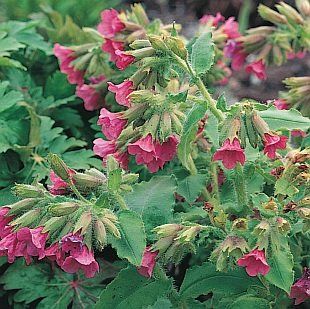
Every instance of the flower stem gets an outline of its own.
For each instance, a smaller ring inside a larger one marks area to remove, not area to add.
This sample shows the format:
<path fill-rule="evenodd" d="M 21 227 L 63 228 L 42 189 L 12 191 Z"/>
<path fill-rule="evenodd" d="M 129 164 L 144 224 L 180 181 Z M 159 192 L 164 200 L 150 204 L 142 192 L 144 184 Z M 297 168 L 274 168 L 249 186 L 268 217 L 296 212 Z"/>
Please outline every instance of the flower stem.
<path fill-rule="evenodd" d="M 237 197 L 237 198 L 239 205 L 243 208 L 248 206 L 247 203 L 247 196 L 246 185 L 245 185 L 243 169 L 242 165 L 239 163 L 237 163 L 237 164 L 234 171 L 235 173 L 234 182 L 234 186 Z"/>
<path fill-rule="evenodd" d="M 69 183 L 69 185 L 71 189 L 78 198 L 82 201 L 87 203 L 88 205 L 89 203 L 89 201 L 83 197 L 76 187 L 72 180 L 73 179 L 70 179 L 68 185 Z"/>
<path fill-rule="evenodd" d="M 212 187 L 212 192 L 213 192 L 218 203 L 218 206 L 220 203 L 219 189 L 218 180 L 218 166 L 217 162 L 211 162 L 211 169 Z"/>

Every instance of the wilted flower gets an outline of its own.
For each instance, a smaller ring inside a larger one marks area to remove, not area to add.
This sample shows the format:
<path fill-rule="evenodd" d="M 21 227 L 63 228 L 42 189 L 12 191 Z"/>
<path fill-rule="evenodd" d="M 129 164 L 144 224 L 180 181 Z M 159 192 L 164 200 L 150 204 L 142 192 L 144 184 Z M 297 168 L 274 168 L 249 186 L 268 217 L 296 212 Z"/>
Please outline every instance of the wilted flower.
<path fill-rule="evenodd" d="M 263 140 L 264 146 L 264 153 L 271 159 L 275 159 L 276 155 L 276 150 L 279 149 L 285 149 L 286 147 L 286 143 L 288 138 L 286 136 L 282 136 L 266 133 L 265 132 Z"/>
<path fill-rule="evenodd" d="M 101 20 L 102 20 L 98 26 L 98 31 L 103 35 L 108 38 L 110 38 L 114 37 L 116 33 L 121 32 L 125 27 L 125 26 L 119 17 L 119 13 L 114 9 L 108 9 L 101 12 Z"/>
<path fill-rule="evenodd" d="M 253 62 L 248 65 L 247 65 L 245 69 L 247 73 L 251 73 L 255 75 L 258 79 L 263 80 L 267 79 L 266 71 L 265 66 L 265 65 L 262 59 L 255 62 Z"/>
<path fill-rule="evenodd" d="M 298 305 L 303 302 L 309 299 L 310 297 L 310 269 L 306 268 L 301 278 L 299 279 L 292 285 L 289 297 L 291 298 L 295 298 L 295 305 Z"/>
<path fill-rule="evenodd" d="M 118 104 L 128 107 L 130 107 L 129 97 L 128 97 L 130 93 L 132 93 L 134 89 L 133 88 L 133 82 L 129 80 L 127 80 L 118 85 L 116 85 L 110 82 L 108 82 L 108 90 L 114 93 L 115 93 L 115 98 Z"/>
<path fill-rule="evenodd" d="M 259 274 L 265 275 L 269 272 L 270 268 L 267 262 L 266 261 L 265 252 L 262 250 L 254 249 L 256 250 L 253 250 L 249 253 L 245 255 L 237 261 L 237 264 L 242 267 L 246 267 L 246 271 L 249 276 L 256 276 Z"/>
<path fill-rule="evenodd" d="M 151 247 L 147 247 L 144 251 L 141 264 L 137 269 L 140 274 L 145 277 L 150 278 L 152 277 L 153 272 L 156 262 L 156 258 L 158 254 L 158 251 L 153 252 L 151 251 Z"/>

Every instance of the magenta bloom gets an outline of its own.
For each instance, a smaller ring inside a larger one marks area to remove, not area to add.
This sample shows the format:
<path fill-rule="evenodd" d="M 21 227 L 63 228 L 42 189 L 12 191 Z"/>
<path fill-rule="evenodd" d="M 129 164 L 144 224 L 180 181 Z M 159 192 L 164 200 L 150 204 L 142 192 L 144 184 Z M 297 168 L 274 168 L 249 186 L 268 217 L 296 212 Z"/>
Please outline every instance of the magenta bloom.
<path fill-rule="evenodd" d="M 228 40 L 224 48 L 224 53 L 225 57 L 230 58 L 231 58 L 231 66 L 233 70 L 238 71 L 241 69 L 245 62 L 247 55 L 243 50 L 242 45 L 234 40 Z"/>
<path fill-rule="evenodd" d="M 258 79 L 262 80 L 266 80 L 267 78 L 265 64 L 264 64 L 262 59 L 255 62 L 253 62 L 248 65 L 247 65 L 245 69 L 247 73 L 254 74 Z"/>
<path fill-rule="evenodd" d="M 116 85 L 110 82 L 108 82 L 108 90 L 114 93 L 115 93 L 115 98 L 118 104 L 128 107 L 130 107 L 129 94 L 133 92 L 134 88 L 133 82 L 129 80 L 125 80 L 125 81 L 118 85 Z"/>
<path fill-rule="evenodd" d="M 126 120 L 120 118 L 120 114 L 118 113 L 112 113 L 107 110 L 108 109 L 102 108 L 100 112 L 100 115 L 97 124 L 102 126 L 102 131 L 105 136 L 110 140 L 112 140 L 117 139 L 120 134 L 124 128 L 126 124 Z"/>
<path fill-rule="evenodd" d="M 48 188 L 51 194 L 56 195 L 63 195 L 67 193 L 68 191 L 68 184 L 58 176 L 57 175 L 54 171 L 51 171 L 50 174 L 50 179 L 52 183 L 52 185 L 50 186 L 48 186 Z M 71 169 L 70 168 L 69 173 L 71 176 L 75 174 L 75 171 Z"/>
<path fill-rule="evenodd" d="M 291 298 L 295 298 L 295 305 L 298 305 L 303 302 L 309 299 L 310 297 L 310 269 L 306 268 L 301 278 L 299 279 L 292 285 L 289 297 Z"/>
<path fill-rule="evenodd" d="M 61 44 L 56 43 L 54 46 L 54 55 L 58 58 L 60 65 L 60 71 L 65 74 L 67 75 L 67 80 L 68 78 L 69 83 L 81 85 L 83 81 L 84 72 L 75 69 L 71 63 L 73 61 L 76 59 L 73 55 L 73 50 L 70 49 L 60 45 Z"/>
<path fill-rule="evenodd" d="M 279 110 L 287 110 L 289 109 L 289 105 L 288 105 L 286 100 L 284 99 L 279 98 L 279 99 L 274 100 L 274 106 Z"/>
<path fill-rule="evenodd" d="M 116 146 L 115 141 L 108 141 L 102 139 L 102 138 L 98 138 L 93 141 L 94 145 L 93 150 L 95 154 L 101 157 L 105 160 L 106 160 L 107 156 L 116 152 Z"/>
<path fill-rule="evenodd" d="M 9 207 L 0 207 L 0 239 L 5 237 L 6 236 L 11 232 L 11 228 L 8 225 L 13 218 L 13 216 L 7 216 L 8 213 L 10 209 Z"/>
<path fill-rule="evenodd" d="M 266 154 L 268 158 L 273 159 L 277 158 L 276 157 L 276 150 L 279 149 L 285 149 L 286 147 L 286 143 L 288 139 L 286 136 L 273 135 L 265 132 L 263 141 L 264 145 L 264 154 Z"/>
<path fill-rule="evenodd" d="M 17 243 L 18 242 L 16 233 L 13 233 L 11 232 L 1 239 L 0 244 L 0 256 L 7 256 L 8 261 L 9 263 L 13 263 L 15 260 L 16 247 Z"/>
<path fill-rule="evenodd" d="M 237 261 L 238 266 L 245 267 L 246 271 L 249 276 L 256 276 L 259 274 L 265 275 L 269 272 L 270 268 L 270 267 L 266 261 L 265 252 L 262 250 L 254 249 L 256 250 L 253 250 L 249 253 L 245 255 Z"/>
<path fill-rule="evenodd" d="M 225 168 L 230 169 L 236 168 L 235 167 L 238 161 L 241 165 L 244 165 L 245 159 L 244 149 L 241 148 L 238 138 L 233 138 L 235 139 L 231 142 L 229 138 L 227 138 L 221 148 L 216 151 L 213 157 L 213 160 L 221 160 Z"/>
<path fill-rule="evenodd" d="M 127 170 L 128 168 L 129 160 L 129 156 L 127 152 L 122 152 L 118 151 L 113 155 L 116 160 L 117 160 L 121 167 L 123 169 Z"/>
<path fill-rule="evenodd" d="M 297 130 L 292 130 L 291 132 L 291 136 L 294 137 L 305 137 L 307 136 L 306 132 L 303 131 L 299 129 L 295 129 Z"/>
<path fill-rule="evenodd" d="M 306 51 L 300 51 L 296 53 L 294 52 L 288 52 L 287 55 L 287 59 L 290 60 L 297 58 L 299 59 L 303 59 L 306 55 Z"/>
<path fill-rule="evenodd" d="M 239 27 L 238 22 L 236 22 L 234 17 L 230 17 L 222 26 L 223 31 L 227 36 L 228 39 L 233 39 L 237 38 L 241 36 L 238 29 Z"/>
<path fill-rule="evenodd" d="M 218 12 L 217 12 L 216 16 L 210 15 L 205 15 L 199 20 L 200 24 L 206 24 L 210 23 L 212 26 L 217 27 L 219 23 L 225 21 L 225 17 L 220 14 L 222 13 Z"/>
<path fill-rule="evenodd" d="M 102 50 L 110 54 L 110 58 L 109 59 L 110 61 L 115 62 L 117 58 L 117 56 L 115 53 L 116 50 L 122 50 L 124 49 L 124 45 L 122 42 L 114 41 L 109 39 L 105 39 L 105 41 L 102 46 Z"/>
<path fill-rule="evenodd" d="M 150 247 L 146 247 L 148 248 L 145 248 L 142 260 L 141 266 L 137 269 L 140 274 L 145 277 L 150 278 L 152 277 L 153 272 L 156 262 L 156 258 L 158 254 L 158 251 L 152 252 Z"/>
<path fill-rule="evenodd" d="M 99 108 L 103 105 L 103 100 L 101 97 L 100 93 L 93 87 L 90 85 L 84 84 L 82 85 L 77 87 L 76 94 L 79 97 L 84 101 L 84 108 L 88 111 L 93 111 Z"/>
<path fill-rule="evenodd" d="M 119 19 L 119 13 L 114 9 L 108 9 L 101 12 L 101 21 L 97 28 L 100 33 L 105 36 L 105 37 L 110 38 L 114 37 L 116 33 L 121 32 L 125 27 L 124 23 Z"/>
<path fill-rule="evenodd" d="M 135 61 L 135 57 L 131 55 L 126 54 L 124 51 L 120 50 L 115 50 L 115 54 L 117 57 L 115 61 L 115 63 L 118 69 L 123 70 L 125 69 L 131 64 Z"/>

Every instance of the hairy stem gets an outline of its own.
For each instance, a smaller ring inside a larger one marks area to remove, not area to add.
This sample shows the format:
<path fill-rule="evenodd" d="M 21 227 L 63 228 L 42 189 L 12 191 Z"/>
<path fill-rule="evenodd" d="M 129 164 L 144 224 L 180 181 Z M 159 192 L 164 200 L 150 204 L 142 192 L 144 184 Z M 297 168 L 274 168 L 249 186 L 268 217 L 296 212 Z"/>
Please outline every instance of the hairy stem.
<path fill-rule="evenodd" d="M 247 200 L 247 196 L 246 185 L 244 179 L 243 168 L 241 164 L 239 163 L 237 163 L 237 164 L 234 171 L 235 173 L 234 182 L 234 186 L 237 197 L 238 202 L 241 207 L 243 208 L 248 206 Z"/>

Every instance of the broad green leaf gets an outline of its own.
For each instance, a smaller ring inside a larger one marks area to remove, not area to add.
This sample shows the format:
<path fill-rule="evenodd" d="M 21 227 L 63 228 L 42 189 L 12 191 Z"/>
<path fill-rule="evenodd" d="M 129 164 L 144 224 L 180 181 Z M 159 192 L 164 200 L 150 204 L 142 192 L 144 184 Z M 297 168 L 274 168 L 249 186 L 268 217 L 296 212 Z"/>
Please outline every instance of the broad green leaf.
<path fill-rule="evenodd" d="M 256 278 L 249 277 L 243 269 L 238 269 L 225 273 L 216 271 L 215 266 L 208 262 L 206 262 L 200 266 L 196 266 L 186 271 L 185 277 L 182 284 L 180 288 L 180 295 L 181 299 L 191 298 L 195 298 L 203 294 L 205 295 L 211 292 L 223 293 L 225 295 L 245 293 L 249 286 L 254 285 L 260 285 L 258 279 Z"/>
<path fill-rule="evenodd" d="M 185 198 L 187 202 L 191 203 L 195 201 L 198 197 L 206 185 L 206 175 L 204 174 L 199 174 L 195 175 L 191 175 L 178 182 L 178 184 L 177 193 L 184 197 Z"/>
<path fill-rule="evenodd" d="M 172 220 L 172 212 L 175 201 L 174 193 L 176 190 L 176 182 L 174 177 L 170 176 L 155 176 L 148 182 L 142 182 L 133 186 L 133 191 L 124 196 L 127 204 L 130 209 L 138 213 L 142 218 L 146 228 L 148 235 L 152 229 L 159 225 L 165 224 Z"/>
<path fill-rule="evenodd" d="M 121 238 L 119 239 L 111 237 L 111 243 L 113 247 L 117 250 L 117 253 L 120 258 L 125 258 L 131 263 L 135 265 L 139 266 L 141 263 L 143 252 L 146 246 L 146 238 L 144 226 L 140 216 L 136 213 L 131 211 L 121 211 L 118 215 L 119 223 L 118 227 L 121 234 Z"/>
<path fill-rule="evenodd" d="M 270 267 L 270 271 L 265 277 L 269 282 L 289 293 L 294 280 L 294 276 L 293 267 L 294 266 L 293 259 L 288 242 L 288 238 L 276 231 L 271 234 L 271 246 L 270 254 L 268 257 L 268 263 Z"/>
<path fill-rule="evenodd" d="M 0 85 L 0 113 L 1 113 L 15 105 L 23 99 L 23 97 L 21 93 L 17 91 L 7 91 L 8 86 L 8 82 L 1 82 Z"/>
<path fill-rule="evenodd" d="M 260 309 L 270 309 L 270 303 L 268 300 L 251 295 L 243 295 L 234 300 L 232 304 L 226 307 L 228 309 L 247 309 L 251 308 Z"/>
<path fill-rule="evenodd" d="M 172 285 L 170 281 L 166 279 L 149 279 L 142 276 L 138 273 L 136 269 L 132 267 L 125 268 L 118 275 L 101 293 L 100 298 L 95 307 L 95 309 L 130 309 L 128 308 L 137 309 L 143 309 L 156 303 L 158 298 L 167 295 L 171 290 Z"/>
<path fill-rule="evenodd" d="M 279 110 L 272 106 L 264 111 L 259 112 L 259 115 L 267 122 L 269 126 L 272 130 L 287 129 L 291 130 L 294 129 L 298 129 L 306 131 L 310 126 L 310 122 L 309 118 L 302 116 L 300 112 L 294 109 L 286 110 Z"/>
<path fill-rule="evenodd" d="M 292 181 L 284 177 L 282 177 L 278 179 L 275 184 L 275 195 L 281 194 L 285 196 L 293 197 L 295 194 L 299 192 L 299 189 L 294 185 L 294 181 Z"/>
<path fill-rule="evenodd" d="M 198 121 L 203 118 L 206 112 L 206 106 L 201 105 L 196 103 L 189 112 L 186 119 L 183 127 L 183 131 L 177 151 L 179 160 L 180 160 L 183 166 L 191 172 L 191 174 L 196 174 L 197 170 L 193 161 L 191 154 L 192 144 L 196 136 L 198 125 Z"/>
<path fill-rule="evenodd" d="M 215 54 L 214 49 L 214 44 L 212 38 L 212 33 L 210 32 L 205 32 L 199 36 L 195 42 L 192 47 L 191 58 L 191 64 L 193 68 L 198 75 L 203 74 L 205 74 L 210 69 L 214 62 L 214 58 Z"/>
<path fill-rule="evenodd" d="M 149 309 L 171 309 L 173 308 L 172 305 L 170 301 L 167 297 L 162 297 L 158 298 L 156 302 L 152 305 L 150 305 L 146 308 Z"/>

